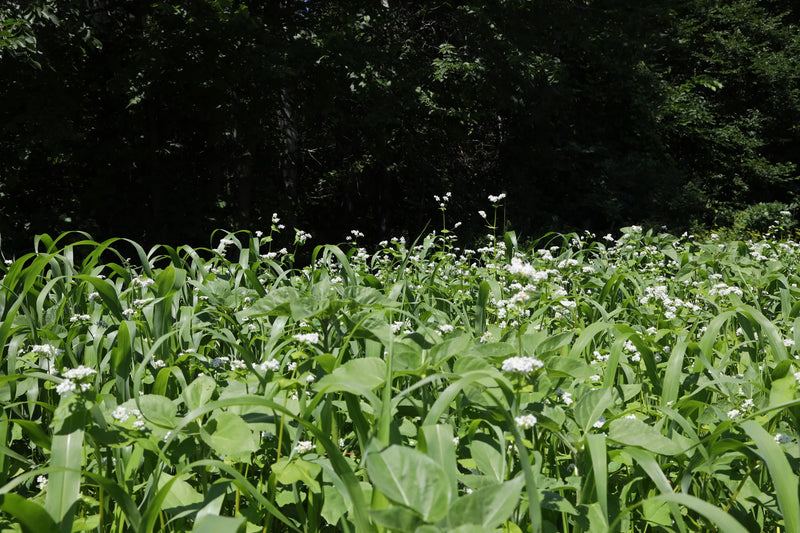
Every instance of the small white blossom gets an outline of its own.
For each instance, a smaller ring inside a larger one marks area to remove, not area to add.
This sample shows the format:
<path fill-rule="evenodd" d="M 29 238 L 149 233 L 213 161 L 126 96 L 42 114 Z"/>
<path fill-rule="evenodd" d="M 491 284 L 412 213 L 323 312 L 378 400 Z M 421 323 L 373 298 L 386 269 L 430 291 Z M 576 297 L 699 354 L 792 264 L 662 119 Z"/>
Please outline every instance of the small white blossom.
<path fill-rule="evenodd" d="M 446 324 L 440 324 L 438 327 L 439 331 L 444 334 L 454 331 L 454 327 L 452 325 Z"/>
<path fill-rule="evenodd" d="M 117 406 L 110 416 L 121 423 L 123 423 L 131 416 L 127 408 L 121 406 Z"/>
<path fill-rule="evenodd" d="M 606 421 L 605 417 L 601 415 L 598 419 L 593 425 L 594 428 L 602 428 Z"/>
<path fill-rule="evenodd" d="M 43 475 L 39 475 L 36 479 L 37 484 L 37 488 L 41 491 L 45 489 L 46 488 L 48 483 L 48 479 L 47 477 Z"/>
<path fill-rule="evenodd" d="M 775 441 L 780 444 L 785 444 L 791 442 L 792 438 L 790 436 L 779 433 L 775 435 Z"/>
<path fill-rule="evenodd" d="M 294 447 L 295 452 L 302 454 L 313 450 L 314 448 L 312 441 L 299 441 L 295 448 Z"/>
<path fill-rule="evenodd" d="M 524 356 L 522 357 L 512 357 L 505 360 L 502 365 L 502 370 L 511 373 L 519 373 L 524 375 L 534 371 L 536 368 L 541 368 L 545 365 L 541 360 L 531 357 Z"/>
<path fill-rule="evenodd" d="M 315 344 L 319 342 L 319 333 L 308 333 L 306 334 L 297 334 L 293 335 L 294 339 L 300 342 L 308 344 Z"/>
<path fill-rule="evenodd" d="M 274 359 L 269 360 L 261 363 L 258 367 L 262 372 L 266 372 L 268 370 L 273 372 L 279 370 L 280 366 L 280 362 Z"/>
<path fill-rule="evenodd" d="M 520 427 L 524 429 L 528 429 L 533 427 L 537 422 L 537 418 L 531 414 L 519 416 L 514 419 L 516 424 Z"/>
<path fill-rule="evenodd" d="M 69 379 L 65 379 L 56 387 L 56 391 L 60 396 L 64 396 L 71 393 L 75 391 L 77 387 L 75 383 Z"/>
<path fill-rule="evenodd" d="M 729 411 L 728 410 L 727 417 L 732 420 L 738 418 L 741 416 L 741 411 L 738 409 L 733 409 Z"/>

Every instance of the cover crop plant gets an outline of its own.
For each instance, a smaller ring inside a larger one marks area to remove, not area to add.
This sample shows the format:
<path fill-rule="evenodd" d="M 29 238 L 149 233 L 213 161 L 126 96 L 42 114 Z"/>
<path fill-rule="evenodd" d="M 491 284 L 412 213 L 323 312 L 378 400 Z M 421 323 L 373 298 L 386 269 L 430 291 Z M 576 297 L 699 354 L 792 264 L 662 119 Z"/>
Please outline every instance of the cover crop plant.
<path fill-rule="evenodd" d="M 589 234 L 549 235 L 523 250 L 510 232 L 477 250 L 459 248 L 453 232 L 432 234 L 413 244 L 395 238 L 371 253 L 355 244 L 316 246 L 309 267 L 295 268 L 293 251 L 270 251 L 280 232 L 277 218 L 270 234 L 222 233 L 211 249 L 159 246 L 148 251 L 126 239 L 97 242 L 78 234 L 36 237 L 33 251 L 0 267 L 0 400 L 0 524 L 5 531 L 396 531 L 407 532 L 680 531 L 800 531 L 798 420 L 800 316 L 800 244 L 792 241 L 720 242 L 646 232 L 634 226 L 599 239 Z M 312 238 L 297 229 L 296 248 Z"/>

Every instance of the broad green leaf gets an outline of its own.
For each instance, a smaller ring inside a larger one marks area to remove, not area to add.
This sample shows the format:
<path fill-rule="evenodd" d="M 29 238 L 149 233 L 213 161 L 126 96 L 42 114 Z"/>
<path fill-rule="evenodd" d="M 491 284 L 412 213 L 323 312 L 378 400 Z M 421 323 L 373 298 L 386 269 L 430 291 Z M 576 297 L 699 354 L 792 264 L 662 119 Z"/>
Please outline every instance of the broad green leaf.
<path fill-rule="evenodd" d="M 319 465 L 306 461 L 301 458 L 294 458 L 282 457 L 272 465 L 272 470 L 276 475 L 277 481 L 283 484 L 290 485 L 297 482 L 303 482 L 313 493 L 319 493 L 321 489 L 317 479 L 323 468 Z"/>
<path fill-rule="evenodd" d="M 209 433 L 209 440 L 216 454 L 231 460 L 244 461 L 248 459 L 250 454 L 258 449 L 258 444 L 249 426 L 239 415 L 229 412 L 218 411 L 214 413 L 204 426 L 204 430 Z"/>
<path fill-rule="evenodd" d="M 377 406 L 377 397 L 372 391 L 384 383 L 386 374 L 386 363 L 380 358 L 363 358 L 352 360 L 335 369 L 333 373 L 325 376 L 314 385 L 314 389 L 320 392 L 336 392 L 343 391 L 364 396 L 371 400 Z"/>
<path fill-rule="evenodd" d="M 167 512 L 173 513 L 196 507 L 204 500 L 203 496 L 199 493 L 183 478 L 174 476 L 165 472 L 161 472 L 158 481 L 158 489 L 169 487 L 168 492 L 163 502 L 162 509 Z"/>
<path fill-rule="evenodd" d="M 210 401 L 216 389 L 217 384 L 215 380 L 209 376 L 204 376 L 197 377 L 184 391 L 184 400 L 188 410 L 193 410 L 201 406 Z"/>
<path fill-rule="evenodd" d="M 192 530 L 193 533 L 244 533 L 246 529 L 246 521 L 242 516 L 237 518 L 212 515 L 206 515 L 198 520 Z"/>
<path fill-rule="evenodd" d="M 598 421 L 605 411 L 613 402 L 613 396 L 610 388 L 603 387 L 598 389 L 589 391 L 584 394 L 579 398 L 574 407 L 574 411 L 576 420 L 584 432 L 588 432 L 593 425 Z"/>
<path fill-rule="evenodd" d="M 176 421 L 177 407 L 173 401 L 164 396 L 152 394 L 147 394 L 139 397 L 136 403 L 141 412 L 143 417 L 149 422 L 161 427 L 169 429 L 174 428 Z"/>
<path fill-rule="evenodd" d="M 377 524 L 393 531 L 407 532 L 414 533 L 424 522 L 423 518 L 417 513 L 404 507 L 395 506 L 385 509 L 381 509 L 371 510 L 369 514 L 373 521 Z"/>
<path fill-rule="evenodd" d="M 457 499 L 450 508 L 447 515 L 448 526 L 454 527 L 465 525 L 474 525 L 481 526 L 486 531 L 492 530 L 508 519 L 520 503 L 520 494 L 525 481 L 521 475 L 512 480 L 501 484 L 483 487 Z"/>
<path fill-rule="evenodd" d="M 444 517 L 450 504 L 451 496 L 447 475 L 439 464 L 421 452 L 411 448 L 393 445 L 380 452 L 371 453 L 367 457 L 367 472 L 375 488 L 391 500 L 401 504 L 418 513 L 427 520 L 434 522 Z"/>
<path fill-rule="evenodd" d="M 637 419 L 621 418 L 613 420 L 609 425 L 608 432 L 608 439 L 623 445 L 637 446 L 649 451 L 663 455 L 676 455 L 686 451 L 682 445 L 675 441 L 663 435 L 657 430 L 651 426 Z"/>
<path fill-rule="evenodd" d="M 488 443 L 482 440 L 473 440 L 469 445 L 471 456 L 477 467 L 483 474 L 492 478 L 498 483 L 504 481 L 505 475 L 506 464 L 503 452 L 499 449 L 499 445 Z"/>
<path fill-rule="evenodd" d="M 48 512 L 40 505 L 36 502 L 13 493 L 0 495 L 0 510 L 12 516 L 21 525 L 23 533 L 33 533 L 54 532 L 59 531 L 59 527 Z"/>

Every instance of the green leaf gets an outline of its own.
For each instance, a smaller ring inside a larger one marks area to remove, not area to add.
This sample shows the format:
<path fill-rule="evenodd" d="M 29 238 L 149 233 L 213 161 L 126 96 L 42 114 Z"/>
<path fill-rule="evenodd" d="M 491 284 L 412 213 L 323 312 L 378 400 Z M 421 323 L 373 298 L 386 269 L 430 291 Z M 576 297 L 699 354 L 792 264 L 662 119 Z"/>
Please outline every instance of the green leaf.
<path fill-rule="evenodd" d="M 162 472 L 159 477 L 158 482 L 159 491 L 165 487 L 169 487 L 161 508 L 165 511 L 172 513 L 184 511 L 188 508 L 194 508 L 204 500 L 203 496 L 199 493 L 186 481 L 181 477 Z"/>
<path fill-rule="evenodd" d="M 187 409 L 191 411 L 205 404 L 210 401 L 212 397 L 217 385 L 215 380 L 209 376 L 204 375 L 195 379 L 184 391 L 184 399 Z"/>
<path fill-rule="evenodd" d="M 458 498 L 449 509 L 447 516 L 448 525 L 454 527 L 465 525 L 479 525 L 486 531 L 493 530 L 503 522 L 508 519 L 520 503 L 520 496 L 524 480 L 523 476 L 519 476 L 505 483 L 480 488 L 469 494 Z"/>
<path fill-rule="evenodd" d="M 783 515 L 784 521 L 784 530 L 789 531 L 800 531 L 800 502 L 798 498 L 798 488 L 800 481 L 790 465 L 782 448 L 775 442 L 774 438 L 755 421 L 750 420 L 742 423 L 741 426 L 754 442 L 760 455 L 766 464 L 774 485 L 779 507 Z"/>
<path fill-rule="evenodd" d="M 50 514 L 40 505 L 34 501 L 20 496 L 16 494 L 11 493 L 0 496 L 0 510 L 12 516 L 22 527 L 23 533 L 31 533 L 54 532 L 59 530 L 57 523 L 52 519 Z"/>
<path fill-rule="evenodd" d="M 67 533 L 72 530 L 72 523 L 80 497 L 81 471 L 83 459 L 83 446 L 84 430 L 77 430 L 67 434 L 58 434 L 53 436 L 50 463 L 50 467 L 63 467 L 69 471 L 57 471 L 50 474 L 47 487 L 45 507 L 50 515 L 60 526 L 60 531 Z"/>
<path fill-rule="evenodd" d="M 151 394 L 139 396 L 137 405 L 146 420 L 160 427 L 171 429 L 175 427 L 175 419 L 177 412 L 177 406 L 165 396 Z"/>
<path fill-rule="evenodd" d="M 686 451 L 682 445 L 675 441 L 663 435 L 657 430 L 651 426 L 637 419 L 620 418 L 614 420 L 609 424 L 608 435 L 608 439 L 624 445 L 637 446 L 652 452 L 664 455 L 676 455 Z"/>
<path fill-rule="evenodd" d="M 336 392 L 343 391 L 364 396 L 369 399 L 374 405 L 378 405 L 377 397 L 372 391 L 384 383 L 386 372 L 386 363 L 380 358 L 362 358 L 352 360 L 339 367 L 331 374 L 325 376 L 315 384 L 314 389 L 320 392 Z"/>
<path fill-rule="evenodd" d="M 242 517 L 227 517 L 215 515 L 206 515 L 198 520 L 192 530 L 193 533 L 218 533 L 222 532 L 229 533 L 244 533 L 246 529 L 246 520 Z"/>
<path fill-rule="evenodd" d="M 415 449 L 393 445 L 379 452 L 367 455 L 367 472 L 375 488 L 391 500 L 401 504 L 418 513 L 428 521 L 437 521 L 445 516 L 450 503 L 451 497 L 447 475 L 439 464 L 429 457 Z"/>
<path fill-rule="evenodd" d="M 294 458 L 282 457 L 272 465 L 272 471 L 275 473 L 277 481 L 283 484 L 288 485 L 298 482 L 304 482 L 313 493 L 319 493 L 321 489 L 317 479 L 323 468 L 319 465 L 306 461 L 301 458 Z"/>
<path fill-rule="evenodd" d="M 603 387 L 598 389 L 590 391 L 582 395 L 575 405 L 574 410 L 575 418 L 584 432 L 588 432 L 596 421 L 598 421 L 608 407 L 613 403 L 613 399 L 611 389 L 607 387 Z"/>
<path fill-rule="evenodd" d="M 505 467 L 506 465 L 503 452 L 496 445 L 485 442 L 481 440 L 473 440 L 469 445 L 471 456 L 477 467 L 483 474 L 492 478 L 497 482 L 502 482 L 505 478 Z"/>
<path fill-rule="evenodd" d="M 258 450 L 258 444 L 249 426 L 239 415 L 229 412 L 218 411 L 206 422 L 204 429 L 210 433 L 208 440 L 217 455 L 232 460 L 247 460 L 252 452 Z"/>
<path fill-rule="evenodd" d="M 424 522 L 423 518 L 417 513 L 407 508 L 394 506 L 386 509 L 371 510 L 369 513 L 374 522 L 393 531 L 414 533 Z"/>

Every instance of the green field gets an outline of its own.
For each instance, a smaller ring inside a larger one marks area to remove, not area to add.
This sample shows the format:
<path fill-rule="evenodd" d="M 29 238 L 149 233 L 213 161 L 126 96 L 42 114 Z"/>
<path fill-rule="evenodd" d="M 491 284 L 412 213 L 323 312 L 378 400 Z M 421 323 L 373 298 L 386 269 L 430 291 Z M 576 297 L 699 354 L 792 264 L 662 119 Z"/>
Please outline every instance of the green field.
<path fill-rule="evenodd" d="M 476 532 L 496 531 L 800 531 L 798 420 L 800 321 L 800 243 L 780 239 L 734 242 L 657 234 L 634 226 L 604 237 L 587 234 L 549 235 L 523 249 L 512 233 L 487 239 L 483 248 L 463 250 L 451 232 L 432 234 L 413 243 L 395 238 L 371 253 L 356 243 L 316 246 L 298 233 L 294 248 L 274 250 L 278 227 L 270 235 L 216 232 L 212 249 L 156 247 L 147 251 L 127 239 L 95 242 L 78 234 L 36 237 L 35 252 L 3 262 L 0 290 L 0 489 L 3 531 L 330 531 Z M 309 267 L 294 267 L 297 252 L 310 254 Z"/>

